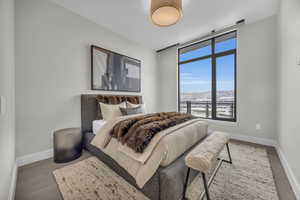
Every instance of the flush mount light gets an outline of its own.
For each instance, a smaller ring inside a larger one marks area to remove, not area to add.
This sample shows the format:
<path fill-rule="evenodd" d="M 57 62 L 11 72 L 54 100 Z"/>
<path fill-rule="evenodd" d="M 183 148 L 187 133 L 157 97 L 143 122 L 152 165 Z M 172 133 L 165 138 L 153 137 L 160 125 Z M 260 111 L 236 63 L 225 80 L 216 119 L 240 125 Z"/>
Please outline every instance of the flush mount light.
<path fill-rule="evenodd" d="M 151 0 L 151 17 L 152 21 L 155 25 L 162 26 L 169 26 L 175 24 L 179 21 L 182 16 L 182 1 L 180 0 Z"/>

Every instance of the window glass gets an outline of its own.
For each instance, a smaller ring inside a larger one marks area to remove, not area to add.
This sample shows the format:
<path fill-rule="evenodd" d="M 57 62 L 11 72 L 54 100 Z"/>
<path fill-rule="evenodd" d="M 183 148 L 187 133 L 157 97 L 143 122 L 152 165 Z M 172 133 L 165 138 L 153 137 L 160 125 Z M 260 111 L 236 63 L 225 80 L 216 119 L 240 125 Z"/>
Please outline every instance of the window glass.
<path fill-rule="evenodd" d="M 236 33 L 234 32 L 216 38 L 215 41 L 215 53 L 218 53 L 230 50 L 236 49 Z"/>
<path fill-rule="evenodd" d="M 230 55 L 219 57 L 216 58 L 216 101 L 217 99 L 216 105 L 217 110 L 215 115 L 219 118 L 223 118 L 232 119 L 236 116 L 234 116 L 235 94 L 235 85 L 234 81 L 235 73 L 235 58 L 234 54 L 230 54 Z"/>
<path fill-rule="evenodd" d="M 205 59 L 193 62 L 180 65 L 180 97 L 181 95 L 180 110 L 182 112 L 187 112 L 187 108 L 190 107 L 191 109 L 191 113 L 196 116 L 206 118 L 211 118 L 211 89 L 212 83 L 211 58 Z"/>
<path fill-rule="evenodd" d="M 181 62 L 193 59 L 198 58 L 205 56 L 211 55 L 212 51 L 211 41 L 206 41 L 204 42 L 198 43 L 181 49 L 180 48 L 179 55 L 180 53 L 179 60 Z"/>

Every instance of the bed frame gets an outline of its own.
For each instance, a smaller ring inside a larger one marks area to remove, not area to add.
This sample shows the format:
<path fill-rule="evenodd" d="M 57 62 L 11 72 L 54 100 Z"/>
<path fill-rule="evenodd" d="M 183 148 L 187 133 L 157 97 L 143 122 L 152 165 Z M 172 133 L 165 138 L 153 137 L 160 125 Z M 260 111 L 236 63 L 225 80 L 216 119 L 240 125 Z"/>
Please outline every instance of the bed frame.
<path fill-rule="evenodd" d="M 99 101 L 104 103 L 117 104 L 125 100 L 129 101 L 133 103 L 142 103 L 142 96 L 116 95 L 103 95 L 85 94 L 81 96 L 81 127 L 83 135 L 83 144 L 85 149 L 98 158 L 107 165 L 119 175 L 142 192 L 148 197 L 152 200 L 178 200 L 182 199 L 183 192 L 184 188 L 184 180 L 187 169 L 184 163 L 184 158 L 189 151 L 196 145 L 201 142 L 201 140 L 196 144 L 188 150 L 176 160 L 166 167 L 159 167 L 155 174 L 152 177 L 144 186 L 143 188 L 139 188 L 136 184 L 134 178 L 128 174 L 126 170 L 122 168 L 119 164 L 110 157 L 104 153 L 99 149 L 92 145 L 90 143 L 94 136 L 92 132 L 92 121 L 96 119 L 100 119 L 103 117 L 98 114 L 100 109 L 98 105 Z M 197 172 L 191 169 L 189 181 L 192 181 L 197 174 Z"/>

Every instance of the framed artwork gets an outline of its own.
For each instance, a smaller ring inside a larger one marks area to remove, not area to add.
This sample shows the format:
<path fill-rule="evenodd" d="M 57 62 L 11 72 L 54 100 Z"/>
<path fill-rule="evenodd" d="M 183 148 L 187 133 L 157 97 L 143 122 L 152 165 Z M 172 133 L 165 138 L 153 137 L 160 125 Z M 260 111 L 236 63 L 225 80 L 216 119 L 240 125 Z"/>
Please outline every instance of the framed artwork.
<path fill-rule="evenodd" d="M 133 92 L 141 92 L 141 61 L 136 59 L 107 50 L 93 45 L 91 47 L 91 86 L 92 90 L 118 91 Z"/>

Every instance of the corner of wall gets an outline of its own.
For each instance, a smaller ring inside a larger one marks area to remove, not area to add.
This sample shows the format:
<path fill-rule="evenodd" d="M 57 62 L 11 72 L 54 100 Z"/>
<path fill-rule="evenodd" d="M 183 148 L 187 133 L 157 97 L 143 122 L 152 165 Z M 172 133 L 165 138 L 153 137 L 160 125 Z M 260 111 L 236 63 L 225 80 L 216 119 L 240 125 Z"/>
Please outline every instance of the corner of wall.
<path fill-rule="evenodd" d="M 18 166 L 16 161 L 15 163 L 12 170 L 11 182 L 9 192 L 8 200 L 14 200 L 15 198 L 16 186 L 17 180 L 18 170 Z"/>
<path fill-rule="evenodd" d="M 300 200 L 300 185 L 297 180 L 296 177 L 289 164 L 284 153 L 283 152 L 281 147 L 279 143 L 275 145 L 275 147 L 280 160 L 282 164 L 289 181 L 297 199 L 298 200 Z"/>

